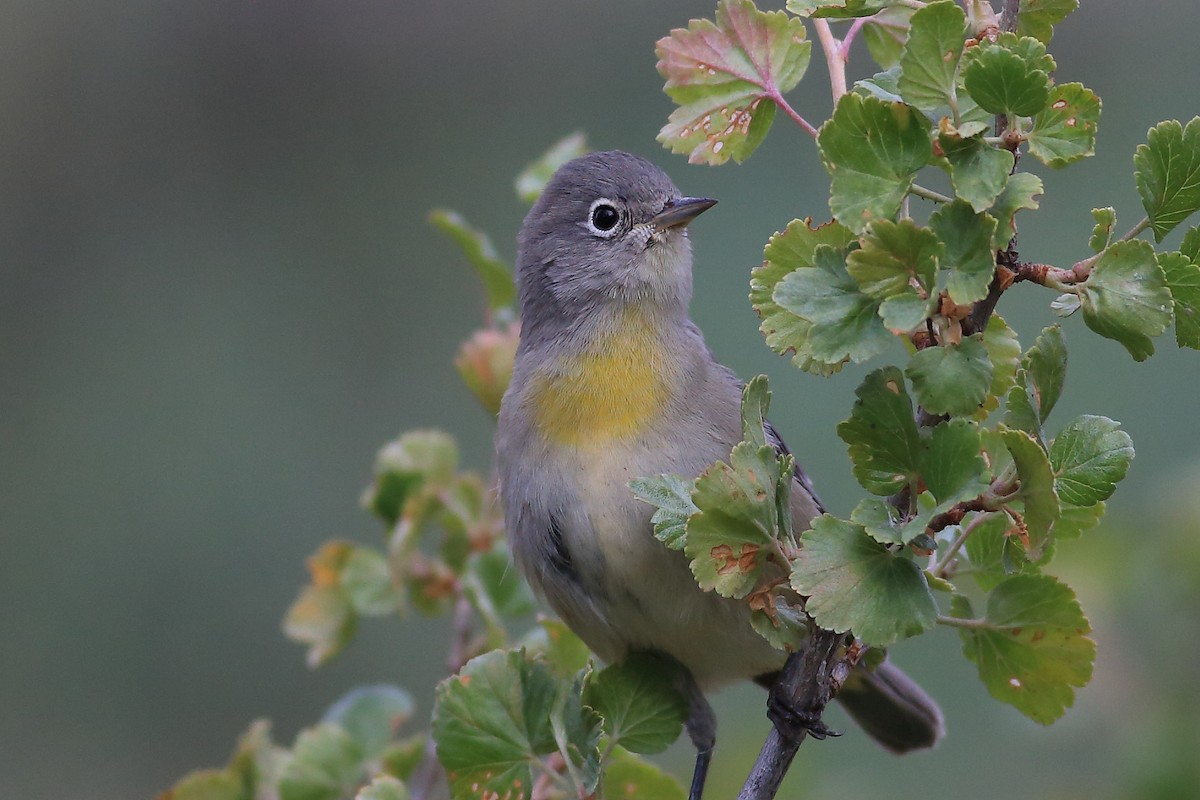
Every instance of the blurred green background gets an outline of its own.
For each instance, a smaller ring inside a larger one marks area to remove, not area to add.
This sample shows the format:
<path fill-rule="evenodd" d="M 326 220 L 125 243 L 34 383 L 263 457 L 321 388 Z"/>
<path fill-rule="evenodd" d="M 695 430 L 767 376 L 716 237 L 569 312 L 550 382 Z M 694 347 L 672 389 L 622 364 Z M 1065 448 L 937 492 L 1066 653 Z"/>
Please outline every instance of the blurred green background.
<path fill-rule="evenodd" d="M 356 683 L 398 681 L 427 703 L 444 662 L 441 625 L 421 620 L 366 624 L 346 654 L 313 673 L 278 624 L 305 576 L 303 559 L 328 537 L 380 541 L 376 524 L 356 506 L 377 448 L 404 429 L 437 425 L 458 435 L 468 464 L 488 468 L 491 422 L 460 386 L 449 359 L 478 321 L 481 296 L 462 259 L 424 222 L 429 207 L 453 206 L 491 233 L 507 258 L 523 214 L 511 178 L 553 140 L 581 128 L 595 147 L 636 150 L 666 167 L 685 191 L 722 200 L 693 230 L 697 256 L 694 313 L 718 356 L 744 376 L 771 373 L 776 421 L 835 512 L 847 513 L 858 494 L 833 427 L 847 412 L 861 368 L 829 381 L 801 374 L 764 348 L 746 299 L 748 273 L 768 236 L 796 215 L 826 218 L 826 180 L 811 142 L 781 115 L 768 142 L 744 167 L 696 168 L 660 149 L 653 137 L 671 109 L 654 68 L 653 41 L 695 16 L 711 16 L 715 2 L 284 2 L 280 0 L 46 0 L 4 3 L 0 34 L 0 795 L 15 798 L 148 798 L 191 768 L 220 764 L 252 718 L 269 716 L 283 742 Z M 1073 361 L 1058 424 L 1085 410 L 1122 420 L 1139 451 L 1104 528 L 1063 549 L 1061 571 L 1080 591 L 1101 649 L 1095 678 L 1062 722 L 1044 729 L 989 699 L 951 632 L 939 631 L 892 652 L 944 702 L 950 735 L 937 752 L 896 760 L 855 734 L 803 747 L 784 794 L 796 797 L 1194 797 L 1200 782 L 1196 642 L 1200 637 L 1200 357 L 1161 338 L 1159 355 L 1141 365 L 1073 319 L 1065 323 Z M 1019 249 L 1024 256 L 1065 266 L 1085 254 L 1092 205 L 1116 205 L 1123 231 L 1143 215 L 1131 175 L 1131 153 L 1155 121 L 1200 113 L 1196 0 L 1087 0 L 1054 39 L 1059 81 L 1082 80 L 1105 99 L 1097 157 L 1061 174 L 1024 162 L 1046 179 L 1045 214 L 1024 216 Z M 721 738 L 710 797 L 731 796 L 766 728 L 762 692 L 747 686 L 720 695 Z M 1050 317 L 1048 291 L 1018 286 L 1000 308 L 1028 344 Z M 819 56 L 792 103 L 815 122 L 830 110 Z M 664 761 L 682 775 L 689 769 L 689 749 L 677 744 Z"/>

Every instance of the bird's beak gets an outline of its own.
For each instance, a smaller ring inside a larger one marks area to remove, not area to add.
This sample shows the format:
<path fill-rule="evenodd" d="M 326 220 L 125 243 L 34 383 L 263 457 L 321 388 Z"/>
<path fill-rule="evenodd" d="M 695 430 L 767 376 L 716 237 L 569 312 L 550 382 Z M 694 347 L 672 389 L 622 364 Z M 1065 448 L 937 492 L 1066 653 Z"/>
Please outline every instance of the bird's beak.
<path fill-rule="evenodd" d="M 649 220 L 649 224 L 657 230 L 664 230 L 674 228 L 683 228 L 700 214 L 715 205 L 717 201 L 713 199 L 684 197 L 669 201 L 664 209 Z"/>

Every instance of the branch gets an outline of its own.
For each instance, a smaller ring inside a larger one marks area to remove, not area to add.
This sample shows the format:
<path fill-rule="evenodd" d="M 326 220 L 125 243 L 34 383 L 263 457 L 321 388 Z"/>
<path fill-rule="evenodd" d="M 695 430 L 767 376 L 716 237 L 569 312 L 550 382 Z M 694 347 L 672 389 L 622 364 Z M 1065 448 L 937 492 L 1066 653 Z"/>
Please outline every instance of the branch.
<path fill-rule="evenodd" d="M 828 68 L 834 105 L 846 93 L 847 89 L 845 70 L 846 59 L 842 51 L 842 43 L 834 37 L 828 21 L 824 19 L 814 19 L 813 23 L 823 50 Z"/>
<path fill-rule="evenodd" d="M 846 636 L 815 627 L 804 653 L 792 653 L 771 689 L 768 711 L 774 725 L 737 800 L 773 800 L 797 751 L 806 736 L 821 739 L 834 734 L 820 720 L 826 704 L 836 695 L 849 672 L 850 663 L 839 647 Z"/>

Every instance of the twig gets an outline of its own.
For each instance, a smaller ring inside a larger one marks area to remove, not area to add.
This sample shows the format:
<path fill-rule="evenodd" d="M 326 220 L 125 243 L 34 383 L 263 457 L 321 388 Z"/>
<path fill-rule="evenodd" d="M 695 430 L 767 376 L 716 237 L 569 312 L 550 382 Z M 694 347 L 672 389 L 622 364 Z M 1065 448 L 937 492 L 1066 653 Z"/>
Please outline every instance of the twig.
<path fill-rule="evenodd" d="M 774 798 L 795 755 L 806 736 L 822 739 L 832 734 L 820 721 L 824 708 L 840 689 L 850 669 L 847 659 L 839 653 L 845 635 L 817 628 L 813 632 L 803 653 L 795 653 L 790 656 L 771 690 L 771 701 L 769 708 L 774 726 L 767 738 L 737 800 L 770 800 Z"/>
<path fill-rule="evenodd" d="M 907 193 L 918 197 L 940 203 L 947 204 L 953 202 L 953 198 L 921 186 L 917 184 L 912 184 Z"/>
<path fill-rule="evenodd" d="M 846 94 L 847 88 L 845 71 L 846 61 L 841 49 L 842 43 L 834 36 L 827 20 L 823 19 L 814 19 L 813 23 L 824 54 L 828 68 L 833 101 L 835 105 L 842 96 Z"/>
<path fill-rule="evenodd" d="M 810 123 L 791 106 L 784 98 L 781 92 L 775 86 L 769 86 L 766 90 L 766 97 L 776 104 L 781 109 L 807 133 L 815 139 L 819 133 L 818 129 Z"/>

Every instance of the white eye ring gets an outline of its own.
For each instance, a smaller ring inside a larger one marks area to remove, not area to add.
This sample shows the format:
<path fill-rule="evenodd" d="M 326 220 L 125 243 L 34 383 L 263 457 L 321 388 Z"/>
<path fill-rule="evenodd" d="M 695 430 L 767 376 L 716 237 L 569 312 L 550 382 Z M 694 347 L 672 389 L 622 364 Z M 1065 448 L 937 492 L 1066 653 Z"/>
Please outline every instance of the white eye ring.
<path fill-rule="evenodd" d="M 590 232 L 603 238 L 610 238 L 616 235 L 619 229 L 620 213 L 616 202 L 607 198 L 599 198 L 593 202 L 589 208 L 585 223 Z"/>

